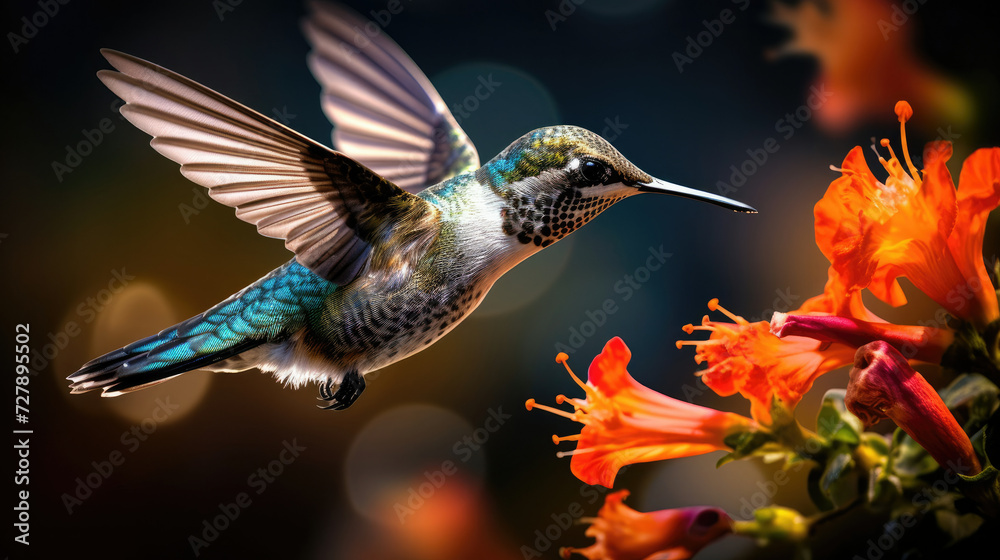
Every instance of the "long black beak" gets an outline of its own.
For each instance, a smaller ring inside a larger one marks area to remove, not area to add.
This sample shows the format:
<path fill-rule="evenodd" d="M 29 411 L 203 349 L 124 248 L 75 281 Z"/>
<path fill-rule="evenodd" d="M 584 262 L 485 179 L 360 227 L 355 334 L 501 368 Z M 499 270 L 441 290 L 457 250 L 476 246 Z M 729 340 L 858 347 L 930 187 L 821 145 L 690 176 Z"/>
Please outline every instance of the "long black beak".
<path fill-rule="evenodd" d="M 638 191 L 643 192 L 669 194 L 706 202 L 720 206 L 737 212 L 752 213 L 757 213 L 757 210 L 750 206 L 728 198 L 678 185 L 657 179 L 653 178 L 651 182 L 638 184 Z"/>

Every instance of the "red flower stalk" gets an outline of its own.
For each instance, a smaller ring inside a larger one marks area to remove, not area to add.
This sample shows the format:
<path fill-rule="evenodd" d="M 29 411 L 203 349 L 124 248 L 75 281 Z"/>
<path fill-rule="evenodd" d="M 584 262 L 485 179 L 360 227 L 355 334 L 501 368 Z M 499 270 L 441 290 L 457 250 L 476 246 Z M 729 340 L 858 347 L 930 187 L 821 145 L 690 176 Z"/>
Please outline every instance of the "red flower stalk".
<path fill-rule="evenodd" d="M 790 336 L 806 337 L 821 341 L 838 343 L 853 347 L 858 347 L 877 340 L 886 341 L 908 358 L 933 363 L 940 363 L 944 353 L 954 340 L 954 332 L 948 329 L 865 321 L 848 317 L 825 315 L 793 315 L 775 312 L 772 317 L 770 325 L 771 332 L 781 339 Z"/>

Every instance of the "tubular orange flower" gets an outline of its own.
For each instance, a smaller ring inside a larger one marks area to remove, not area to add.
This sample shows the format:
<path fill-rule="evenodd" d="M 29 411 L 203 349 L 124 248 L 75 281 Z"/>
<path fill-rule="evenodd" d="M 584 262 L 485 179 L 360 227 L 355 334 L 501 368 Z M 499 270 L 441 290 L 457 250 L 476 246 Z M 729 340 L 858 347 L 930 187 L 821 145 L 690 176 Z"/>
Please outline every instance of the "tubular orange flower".
<path fill-rule="evenodd" d="M 677 341 L 678 349 L 687 344 L 696 346 L 696 363 L 708 363 L 709 367 L 699 373 L 706 384 L 721 396 L 729 396 L 738 392 L 751 402 L 751 412 L 754 419 L 764 424 L 772 424 L 771 407 L 773 399 L 792 410 L 820 374 L 853 363 L 854 349 L 842 344 L 829 344 L 808 338 L 793 336 L 779 338 L 770 332 L 770 324 L 766 321 L 751 323 L 720 306 L 716 298 L 708 304 L 710 311 L 718 310 L 731 319 L 733 323 L 710 321 L 706 314 L 700 326 L 686 325 L 683 329 L 688 335 L 697 330 L 710 331 L 709 340 L 693 341 Z"/>
<path fill-rule="evenodd" d="M 618 469 L 629 464 L 698 455 L 721 449 L 728 449 L 723 440 L 730 434 L 755 428 L 755 423 L 747 417 L 695 405 L 666 396 L 640 384 L 625 369 L 632 355 L 622 339 L 615 337 L 608 342 L 589 368 L 587 383 L 582 382 L 567 365 L 567 354 L 560 353 L 556 361 L 563 363 L 572 378 L 586 393 L 585 399 L 557 396 L 557 403 L 569 402 L 575 409 L 571 412 L 537 404 L 533 398 L 526 402 L 527 410 L 538 408 L 584 424 L 581 434 L 565 437 L 553 436 L 553 442 L 578 441 L 576 450 L 558 453 L 558 457 L 572 456 L 571 470 L 582 482 L 612 487 Z"/>
<path fill-rule="evenodd" d="M 867 287 L 877 297 L 896 307 L 907 302 L 896 279 L 904 275 L 916 286 L 953 315 L 972 322 L 980 328 L 1000 317 L 996 296 L 981 255 L 986 217 L 1000 202 L 1000 148 L 978 150 L 965 161 L 957 193 L 946 164 L 952 153 L 950 142 L 933 142 L 925 148 L 923 173 L 918 172 L 910 158 L 905 135 L 905 122 L 912 114 L 912 108 L 904 100 L 896 104 L 906 170 L 885 138 L 880 144 L 889 150 L 890 159 L 878 158 L 889 175 L 884 184 L 878 181 L 867 166 L 860 147 L 855 147 L 843 161 L 840 178 L 832 182 L 825 195 L 815 206 L 816 242 L 849 292 Z"/>
<path fill-rule="evenodd" d="M 841 343 L 851 347 L 858 347 L 877 340 L 886 341 L 910 359 L 914 359 L 934 363 L 940 363 L 945 352 L 954 340 L 954 332 L 948 329 L 908 325 L 899 325 L 883 322 L 869 322 L 842 316 L 785 314 L 775 312 L 770 323 L 771 332 L 780 338 L 791 336 L 806 337 L 821 341 Z"/>
<path fill-rule="evenodd" d="M 563 547 L 560 552 L 562 558 L 570 558 L 571 554 L 580 554 L 591 560 L 640 560 L 654 558 L 681 560 L 690 558 L 705 546 L 732 531 L 732 520 L 722 509 L 710 507 L 694 507 L 662 510 L 646 513 L 639 512 L 625 505 L 622 501 L 630 494 L 626 489 L 608 495 L 597 517 L 590 520 L 592 524 L 586 531 L 586 535 L 595 538 L 596 542 L 585 548 Z"/>
<path fill-rule="evenodd" d="M 886 342 L 877 340 L 858 349 L 854 366 L 851 371 L 845 399 L 846 407 L 867 425 L 887 416 L 926 450 L 941 466 L 965 475 L 974 475 L 982 470 L 970 440 L 938 394 L 923 377 L 909 366 L 905 358 Z"/>

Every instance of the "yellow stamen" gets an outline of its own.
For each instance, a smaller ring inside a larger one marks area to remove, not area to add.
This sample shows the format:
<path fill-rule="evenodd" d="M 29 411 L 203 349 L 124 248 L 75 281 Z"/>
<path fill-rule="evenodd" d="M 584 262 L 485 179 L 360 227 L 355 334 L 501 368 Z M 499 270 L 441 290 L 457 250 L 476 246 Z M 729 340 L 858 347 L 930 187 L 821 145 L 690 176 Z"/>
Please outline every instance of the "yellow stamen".
<path fill-rule="evenodd" d="M 536 408 L 541 410 L 546 411 L 571 420 L 577 421 L 575 414 L 549 406 L 536 403 L 534 399 L 529 399 L 526 403 L 526 408 L 530 411 Z"/>
<path fill-rule="evenodd" d="M 720 305 L 718 298 L 714 298 L 708 302 L 708 307 L 710 311 L 714 311 L 718 310 L 729 318 L 734 322 L 740 325 L 745 325 L 749 324 L 743 317 L 735 315 Z M 703 318 L 703 323 L 705 322 Z"/>
<path fill-rule="evenodd" d="M 688 345 L 697 346 L 710 346 L 724 344 L 725 341 L 721 339 L 717 339 L 711 340 L 679 340 L 675 343 L 677 348 L 680 349 L 684 346 Z"/>
<path fill-rule="evenodd" d="M 909 119 L 913 117 L 913 112 L 912 108 L 908 102 L 904 100 L 899 100 L 894 107 L 894 111 L 901 123 Z"/>
<path fill-rule="evenodd" d="M 880 139 L 880 145 L 888 149 L 891 159 L 898 159 L 891 146 L 890 140 L 886 138 Z M 885 161 L 881 157 L 880 155 L 880 161 Z"/>
<path fill-rule="evenodd" d="M 903 154 L 908 168 L 914 180 L 919 187 L 921 184 L 921 176 L 913 163 L 908 152 L 907 141 L 905 130 L 905 122 L 914 115 L 912 108 L 907 101 L 901 100 L 895 105 L 895 111 L 900 123 L 900 131 Z"/>
<path fill-rule="evenodd" d="M 565 356 L 561 363 L 562 363 L 569 374 L 572 378 L 585 392 L 589 396 L 593 390 L 591 387 L 590 387 L 576 376 L 570 367 L 567 362 L 568 358 L 564 353 L 560 353 L 559 357 Z"/>
<path fill-rule="evenodd" d="M 562 458 L 579 454 L 589 453 L 596 452 L 598 449 L 595 447 L 581 449 L 579 448 L 569 451 L 561 451 L 556 454 L 557 458 Z"/>
<path fill-rule="evenodd" d="M 570 404 L 579 410 L 581 410 L 584 412 L 589 412 L 591 406 L 586 400 L 575 398 L 571 398 L 561 395 L 557 397 L 557 404 L 561 404 L 565 402 Z M 559 399 L 560 396 L 563 399 Z"/>

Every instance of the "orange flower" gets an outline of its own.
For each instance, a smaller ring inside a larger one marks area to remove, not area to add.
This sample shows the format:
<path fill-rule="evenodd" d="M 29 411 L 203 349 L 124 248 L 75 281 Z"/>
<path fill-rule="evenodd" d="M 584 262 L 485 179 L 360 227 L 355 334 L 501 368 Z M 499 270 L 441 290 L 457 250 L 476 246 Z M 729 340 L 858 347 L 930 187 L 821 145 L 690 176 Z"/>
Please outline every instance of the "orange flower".
<path fill-rule="evenodd" d="M 864 305 L 860 288 L 849 286 L 832 265 L 828 270 L 828 279 L 823 293 L 806 300 L 799 309 L 788 313 L 805 314 L 829 314 L 847 317 L 873 322 L 885 322 L 872 312 Z"/>
<path fill-rule="evenodd" d="M 973 322 L 979 329 L 999 318 L 997 298 L 981 255 L 986 217 L 1000 202 L 1000 148 L 978 150 L 965 161 L 957 193 L 946 164 L 952 153 L 950 142 L 933 142 L 925 149 L 923 174 L 917 171 L 908 154 L 904 124 L 912 115 L 912 108 L 903 100 L 896 105 L 907 173 L 885 138 L 880 143 L 889 150 L 890 159 L 878 158 L 889 175 L 884 184 L 878 181 L 867 166 L 860 147 L 855 147 L 844 160 L 840 178 L 832 182 L 825 195 L 815 206 L 816 241 L 849 293 L 866 287 L 877 297 L 896 307 L 907 302 L 896 279 L 904 275 L 918 288 L 955 316 Z"/>
<path fill-rule="evenodd" d="M 558 453 L 558 457 L 572 455 L 571 470 L 582 482 L 612 487 L 618 469 L 629 464 L 698 455 L 727 448 L 723 440 L 730 434 L 755 428 L 754 422 L 742 416 L 695 405 L 674 399 L 641 385 L 625 369 L 632 355 L 624 342 L 616 336 L 609 341 L 590 366 L 587 383 L 583 383 L 566 364 L 568 357 L 564 352 L 557 355 L 557 361 L 563 363 L 572 378 L 586 393 L 585 399 L 557 396 L 557 403 L 568 402 L 574 406 L 573 413 L 534 403 L 533 398 L 526 402 L 527 409 L 539 408 L 584 424 L 581 434 L 565 437 L 553 436 L 553 442 L 578 441 L 576 450 Z"/>
<path fill-rule="evenodd" d="M 595 543 L 585 548 L 563 547 L 560 552 L 561 556 L 568 559 L 574 553 L 585 556 L 591 560 L 640 560 L 654 558 L 681 560 L 690 558 L 711 542 L 732 531 L 732 520 L 722 509 L 709 507 L 695 507 L 662 510 L 646 513 L 639 512 L 623 504 L 623 500 L 630 494 L 626 489 L 608 495 L 603 506 L 585 534 L 596 539 Z"/>
<path fill-rule="evenodd" d="M 931 113 L 935 122 L 946 122 L 963 132 L 973 126 L 974 106 L 967 88 L 943 75 L 922 60 L 914 44 L 914 24 L 898 25 L 900 3 L 895 0 L 849 0 L 805 1 L 793 3 L 771 0 L 771 19 L 791 32 L 788 41 L 770 52 L 771 57 L 794 56 L 816 57 L 818 75 L 808 101 L 820 128 L 838 135 L 874 118 L 879 118 L 884 107 L 898 99 L 912 99 Z"/>
<path fill-rule="evenodd" d="M 706 314 L 700 326 L 688 325 L 682 328 L 689 334 L 697 330 L 711 331 L 710 339 L 700 341 L 677 341 L 678 349 L 687 344 L 696 346 L 696 363 L 708 362 L 709 367 L 699 373 L 706 384 L 721 396 L 729 396 L 738 392 L 751 401 L 751 413 L 754 419 L 764 424 L 772 424 L 771 407 L 775 398 L 784 407 L 792 410 L 819 375 L 853 362 L 854 349 L 842 344 L 831 344 L 803 337 L 791 336 L 780 338 L 771 333 L 768 321 L 751 323 L 718 305 L 718 299 L 712 299 L 708 305 L 711 311 L 719 310 L 734 322 L 711 322 Z"/>

